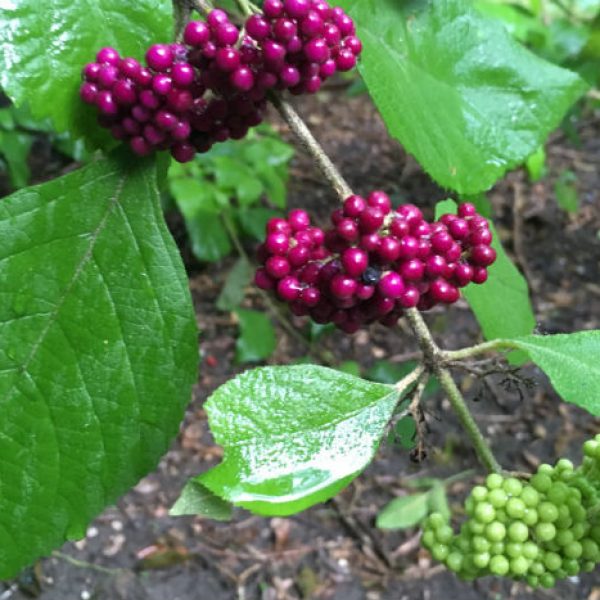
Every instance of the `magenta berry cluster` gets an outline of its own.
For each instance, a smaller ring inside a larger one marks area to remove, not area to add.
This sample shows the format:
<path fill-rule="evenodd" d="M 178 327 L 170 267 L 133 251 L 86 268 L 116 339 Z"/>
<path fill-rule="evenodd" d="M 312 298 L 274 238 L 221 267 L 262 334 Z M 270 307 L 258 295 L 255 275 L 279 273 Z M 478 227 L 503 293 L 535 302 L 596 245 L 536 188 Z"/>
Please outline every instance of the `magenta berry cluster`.
<path fill-rule="evenodd" d="M 96 62 L 85 65 L 80 95 L 83 101 L 98 108 L 100 125 L 109 129 L 116 139 L 127 141 L 137 155 L 146 155 L 156 150 L 168 150 L 180 163 L 192 160 L 196 152 L 207 152 L 215 142 L 244 138 L 250 128 L 263 122 L 269 89 L 288 90 L 294 94 L 318 92 L 322 82 L 338 71 L 347 71 L 354 67 L 361 48 L 352 20 L 339 8 L 333 8 L 324 0 L 265 0 L 263 14 L 250 16 L 241 31 L 220 8 L 209 12 L 206 21 L 192 21 L 185 27 L 183 44 L 155 44 L 147 51 L 144 65 L 132 58 L 122 57 L 112 48 L 103 48 L 97 53 Z"/>
<path fill-rule="evenodd" d="M 287 219 L 275 218 L 268 221 L 265 242 L 259 247 L 258 257 L 262 266 L 256 271 L 255 282 L 260 288 L 275 291 L 280 300 L 290 304 L 292 312 L 299 316 L 309 316 L 318 323 L 332 323 L 347 333 L 355 333 L 361 326 L 379 322 L 390 327 L 395 325 L 405 309 L 414 307 L 424 311 L 438 304 L 453 304 L 460 298 L 460 289 L 471 283 L 482 284 L 489 278 L 487 268 L 496 260 L 496 252 L 491 246 L 492 236 L 487 219 L 477 214 L 475 207 L 467 202 L 459 206 L 457 215 L 447 213 L 434 223 L 428 223 L 416 206 L 409 204 L 393 209 L 390 199 L 384 192 L 374 191 L 366 199 L 356 195 L 346 198 L 343 207 L 331 213 L 332 227 L 326 231 L 311 225 L 309 216 L 303 209 L 290 212 Z"/>

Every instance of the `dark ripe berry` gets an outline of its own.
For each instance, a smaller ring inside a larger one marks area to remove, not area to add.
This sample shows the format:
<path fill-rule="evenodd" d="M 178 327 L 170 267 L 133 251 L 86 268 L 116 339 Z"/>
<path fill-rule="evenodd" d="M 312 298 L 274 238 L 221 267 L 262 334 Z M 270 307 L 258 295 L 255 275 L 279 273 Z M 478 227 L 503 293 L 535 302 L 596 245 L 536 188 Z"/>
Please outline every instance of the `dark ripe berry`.
<path fill-rule="evenodd" d="M 488 278 L 488 270 L 484 267 L 475 267 L 473 273 L 472 282 L 479 285 L 486 282 Z"/>
<path fill-rule="evenodd" d="M 97 63 L 104 64 L 109 64 L 117 66 L 120 61 L 120 57 L 118 52 L 114 48 L 110 47 L 104 47 L 97 53 L 96 58 Z"/>
<path fill-rule="evenodd" d="M 171 137 L 176 140 L 185 141 L 189 139 L 191 132 L 191 127 L 189 123 L 185 121 L 179 121 L 176 125 L 171 132 Z"/>
<path fill-rule="evenodd" d="M 320 64 L 326 62 L 330 57 L 330 52 L 326 41 L 322 38 L 314 38 L 305 45 L 303 50 L 306 57 L 310 62 Z M 339 66 L 336 60 L 336 64 Z"/>
<path fill-rule="evenodd" d="M 420 299 L 420 293 L 417 287 L 409 284 L 401 295 L 398 300 L 399 304 L 404 308 L 411 308 L 416 307 Z"/>
<path fill-rule="evenodd" d="M 439 232 L 434 234 L 431 238 L 431 242 L 432 250 L 437 253 L 443 254 L 452 247 L 454 241 L 452 237 L 449 233 L 445 232 Z"/>
<path fill-rule="evenodd" d="M 272 40 L 267 40 L 263 45 L 263 53 L 264 59 L 267 64 L 276 65 L 280 66 L 282 64 L 285 57 L 286 51 L 285 47 L 280 43 L 276 42 Z"/>
<path fill-rule="evenodd" d="M 172 66 L 174 58 L 173 53 L 170 46 L 165 44 L 157 44 L 150 47 L 146 54 L 146 64 L 152 69 L 160 72 L 165 71 Z"/>
<path fill-rule="evenodd" d="M 474 273 L 474 268 L 470 265 L 466 263 L 460 263 L 455 266 L 453 276 L 455 281 L 458 287 L 464 287 L 472 281 Z"/>
<path fill-rule="evenodd" d="M 354 241 L 358 238 L 359 234 L 359 229 L 354 219 L 344 218 L 336 225 L 336 231 L 339 237 L 350 242 Z"/>
<path fill-rule="evenodd" d="M 283 233 L 272 233 L 267 236 L 265 243 L 265 248 L 272 254 L 280 255 L 284 255 L 288 252 L 289 246 L 290 241 L 288 236 Z"/>
<path fill-rule="evenodd" d="M 368 252 L 376 252 L 379 248 L 381 241 L 380 236 L 376 233 L 373 233 L 361 236 L 359 245 L 363 249 Z"/>
<path fill-rule="evenodd" d="M 188 45 L 194 47 L 202 47 L 210 38 L 210 30 L 207 24 L 202 21 L 192 21 L 187 24 L 184 33 L 184 42 Z"/>
<path fill-rule="evenodd" d="M 372 207 L 378 207 L 386 216 L 391 210 L 392 206 L 391 201 L 388 195 L 381 191 L 374 191 L 368 196 L 367 200 L 367 204 Z"/>
<path fill-rule="evenodd" d="M 321 294 L 318 288 L 314 287 L 310 287 L 302 290 L 300 294 L 300 301 L 302 302 L 307 306 L 311 308 L 317 306 L 321 298 Z"/>
<path fill-rule="evenodd" d="M 287 65 L 280 71 L 279 76 L 282 84 L 286 87 L 293 87 L 299 83 L 301 78 L 300 73 L 297 68 Z"/>
<path fill-rule="evenodd" d="M 154 92 L 160 96 L 166 96 L 172 89 L 172 79 L 167 75 L 157 75 L 153 77 L 152 84 L 152 88 Z"/>
<path fill-rule="evenodd" d="M 489 229 L 481 227 L 472 232 L 469 237 L 469 242 L 472 246 L 483 245 L 490 245 L 492 241 L 493 237 L 491 232 Z"/>
<path fill-rule="evenodd" d="M 405 236 L 400 242 L 400 258 L 405 259 L 411 259 L 416 257 L 419 250 L 419 241 L 415 238 L 411 236 Z"/>
<path fill-rule="evenodd" d="M 429 236 L 431 233 L 431 226 L 427 222 L 423 221 L 419 222 L 413 221 L 410 227 L 410 233 L 414 236 L 418 238 Z"/>
<path fill-rule="evenodd" d="M 399 272 L 403 279 L 410 281 L 418 281 L 422 279 L 424 275 L 425 271 L 425 267 L 424 263 L 420 260 L 416 259 L 412 259 L 402 263 Z"/>
<path fill-rule="evenodd" d="M 339 273 L 333 277 L 331 281 L 330 288 L 331 293 L 335 298 L 344 299 L 352 298 L 357 288 L 357 283 L 355 279 L 349 276 L 340 274 Z"/>
<path fill-rule="evenodd" d="M 299 272 L 299 277 L 301 282 L 311 285 L 313 285 L 317 283 L 319 279 L 319 274 L 322 268 L 320 264 L 314 262 L 310 262 L 303 267 Z"/>
<path fill-rule="evenodd" d="M 331 214 L 330 219 L 332 223 L 332 224 L 336 225 L 341 222 L 344 218 L 344 214 L 343 209 L 335 209 Z"/>
<path fill-rule="evenodd" d="M 263 16 L 255 14 L 249 17 L 245 25 L 246 31 L 249 36 L 258 41 L 262 41 L 268 37 L 271 31 L 268 21 Z"/>
<path fill-rule="evenodd" d="M 261 289 L 266 290 L 271 290 L 275 288 L 275 282 L 268 274 L 264 268 L 261 268 L 256 271 L 254 280 L 256 285 Z"/>
<path fill-rule="evenodd" d="M 366 207 L 366 202 L 362 197 L 355 195 L 349 197 L 344 201 L 343 208 L 343 212 L 346 217 L 352 218 L 356 218 L 360 216 L 360 215 Z"/>
<path fill-rule="evenodd" d="M 459 218 L 448 224 L 448 231 L 453 238 L 460 241 L 464 240 L 468 237 L 470 232 L 470 228 L 469 224 L 466 220 Z"/>
<path fill-rule="evenodd" d="M 423 215 L 420 209 L 416 206 L 412 204 L 406 204 L 399 207 L 397 211 L 400 217 L 401 217 L 411 226 L 412 226 L 423 221 Z"/>
<path fill-rule="evenodd" d="M 384 316 L 394 310 L 396 306 L 396 302 L 394 298 L 380 295 L 380 296 L 374 298 L 375 317 L 380 317 Z"/>
<path fill-rule="evenodd" d="M 113 95 L 117 103 L 124 106 L 132 106 L 137 100 L 137 95 L 133 84 L 126 80 L 120 80 L 113 86 Z"/>
<path fill-rule="evenodd" d="M 266 228 L 266 233 L 283 233 L 288 236 L 290 236 L 292 232 L 291 226 L 289 224 L 284 218 L 275 217 L 270 219 L 267 223 Z"/>
<path fill-rule="evenodd" d="M 302 300 L 298 300 L 290 303 L 290 310 L 295 316 L 300 317 L 306 316 L 310 314 L 310 310 L 308 306 Z"/>
<path fill-rule="evenodd" d="M 391 271 L 382 276 L 378 284 L 378 291 L 383 297 L 395 299 L 399 298 L 403 293 L 405 288 L 403 279 L 398 273 Z"/>
<path fill-rule="evenodd" d="M 286 18 L 281 18 L 276 20 L 272 27 L 272 31 L 275 38 L 282 42 L 286 42 L 295 37 L 297 32 L 297 27 L 294 21 Z"/>
<path fill-rule="evenodd" d="M 195 147 L 190 144 L 186 143 L 179 143 L 172 146 L 171 153 L 174 159 L 179 162 L 182 163 L 190 162 L 195 157 L 196 151 Z"/>
<path fill-rule="evenodd" d="M 472 248 L 470 254 L 470 261 L 474 266 L 481 267 L 486 267 L 492 264 L 496 259 L 496 251 L 492 247 L 485 245 L 477 245 Z"/>
<path fill-rule="evenodd" d="M 311 7 L 311 0 L 284 0 L 284 6 L 285 10 L 289 16 L 293 18 L 298 19 L 305 17 L 308 13 Z"/>
<path fill-rule="evenodd" d="M 471 203 L 461 203 L 458 207 L 458 216 L 461 218 L 466 218 L 471 217 L 477 214 L 476 207 Z"/>
<path fill-rule="evenodd" d="M 435 279 L 430 286 L 429 293 L 434 301 L 450 304 L 456 302 L 460 295 L 457 288 L 444 279 Z"/>
<path fill-rule="evenodd" d="M 390 225 L 390 234 L 399 239 L 409 234 L 410 232 L 410 226 L 407 221 L 403 218 L 394 218 Z"/>
<path fill-rule="evenodd" d="M 265 268 L 269 276 L 275 279 L 281 279 L 289 274 L 291 270 L 290 263 L 287 259 L 282 256 L 272 256 L 266 261 Z"/>
<path fill-rule="evenodd" d="M 346 48 L 342 48 L 336 58 L 336 65 L 338 70 L 342 72 L 346 72 L 351 70 L 355 67 L 357 63 L 357 59 L 355 55 L 351 50 Z"/>
<path fill-rule="evenodd" d="M 324 27 L 324 22 L 320 15 L 315 10 L 310 10 L 306 15 L 300 22 L 300 30 L 302 34 L 308 37 L 314 37 L 318 35 L 322 34 Z"/>
<path fill-rule="evenodd" d="M 119 110 L 117 104 L 114 99 L 113 95 L 108 91 L 100 91 L 96 96 L 95 102 L 97 107 L 101 114 L 109 116 L 117 115 Z"/>
<path fill-rule="evenodd" d="M 240 66 L 240 52 L 234 48 L 228 46 L 217 49 L 215 61 L 220 70 L 226 72 L 232 72 Z"/>
<path fill-rule="evenodd" d="M 253 87 L 255 82 L 254 75 L 251 69 L 247 67 L 243 66 L 233 71 L 230 77 L 230 81 L 233 86 L 237 89 L 241 91 L 246 92 L 250 91 Z"/>
<path fill-rule="evenodd" d="M 326 248 L 332 252 L 336 253 L 340 253 L 348 247 L 350 242 L 346 240 L 339 236 L 336 230 L 329 230 L 325 235 L 325 244 Z"/>
<path fill-rule="evenodd" d="M 360 214 L 359 221 L 360 230 L 364 233 L 372 233 L 378 230 L 383 224 L 385 216 L 379 207 L 368 207 Z"/>
<path fill-rule="evenodd" d="M 232 23 L 226 22 L 220 24 L 214 28 L 214 41 L 217 46 L 232 46 L 237 43 L 239 36 L 239 29 Z"/>
<path fill-rule="evenodd" d="M 154 123 L 160 128 L 167 131 L 174 129 L 178 122 L 177 116 L 172 113 L 165 110 L 160 110 L 162 111 L 157 112 L 154 118 Z"/>
<path fill-rule="evenodd" d="M 84 82 L 80 88 L 80 96 L 83 101 L 88 104 L 94 104 L 98 93 L 98 88 L 94 83 Z"/>
<path fill-rule="evenodd" d="M 369 286 L 373 286 L 379 283 L 382 274 L 380 270 L 375 267 L 370 266 L 366 269 L 362 275 L 361 280 L 363 283 Z"/>
<path fill-rule="evenodd" d="M 426 239 L 418 239 L 418 247 L 416 257 L 422 260 L 427 260 L 431 254 L 431 243 Z"/>
<path fill-rule="evenodd" d="M 303 210 L 299 209 L 291 210 L 288 216 L 288 222 L 292 228 L 293 231 L 302 231 L 307 229 L 310 225 L 310 218 L 307 212 Z"/>
<path fill-rule="evenodd" d="M 106 64 L 101 67 L 97 77 L 97 81 L 100 86 L 106 89 L 109 89 L 113 87 L 117 81 L 119 77 L 119 72 L 118 68 L 110 64 Z"/>
<path fill-rule="evenodd" d="M 364 251 L 358 248 L 348 248 L 341 256 L 342 265 L 347 275 L 356 278 L 361 276 L 367 268 L 369 263 L 368 256 Z"/>
<path fill-rule="evenodd" d="M 332 260 L 323 266 L 319 274 L 319 280 L 321 283 L 328 284 L 335 275 L 341 272 L 342 268 L 341 264 L 339 260 Z"/>
<path fill-rule="evenodd" d="M 321 245 L 324 243 L 325 235 L 322 229 L 315 227 L 310 227 L 308 230 L 309 234 L 314 245 Z"/>
<path fill-rule="evenodd" d="M 355 36 L 348 36 L 343 42 L 343 47 L 350 49 L 355 56 L 358 56 L 362 51 L 362 44 L 359 38 Z"/>
<path fill-rule="evenodd" d="M 141 156 L 145 156 L 149 154 L 152 150 L 152 146 L 141 136 L 134 136 L 130 141 L 130 146 L 132 150 L 136 155 Z"/>
<path fill-rule="evenodd" d="M 377 254 L 384 263 L 391 263 L 395 261 L 399 258 L 401 250 L 401 242 L 397 238 L 390 236 L 381 237 L 379 246 L 377 250 Z"/>
<path fill-rule="evenodd" d="M 443 224 L 447 227 L 449 223 L 458 218 L 455 214 L 445 214 L 440 217 L 439 222 Z"/>
<path fill-rule="evenodd" d="M 444 273 L 446 269 L 447 265 L 446 259 L 439 255 L 431 255 L 426 262 L 425 269 L 426 275 L 430 278 L 436 278 L 441 277 Z"/>
<path fill-rule="evenodd" d="M 281 299 L 287 302 L 291 302 L 297 299 L 301 292 L 301 287 L 299 281 L 295 277 L 291 276 L 287 276 L 280 280 L 277 285 L 277 293 Z"/>
<path fill-rule="evenodd" d="M 83 69 L 82 74 L 83 79 L 88 82 L 97 82 L 98 76 L 100 71 L 102 67 L 99 63 L 87 63 Z"/>
<path fill-rule="evenodd" d="M 294 238 L 297 243 L 311 247 L 312 245 L 312 236 L 310 232 L 306 229 L 303 229 L 295 231 Z M 290 222 L 289 218 L 287 222 Z"/>
<path fill-rule="evenodd" d="M 375 285 L 368 285 L 359 282 L 356 289 L 355 296 L 359 299 L 364 301 L 372 298 L 376 290 Z"/>
<path fill-rule="evenodd" d="M 489 229 L 489 224 L 486 218 L 479 215 L 475 215 L 469 220 L 469 224 L 472 231 L 482 228 Z"/>
<path fill-rule="evenodd" d="M 462 248 L 458 243 L 454 242 L 450 247 L 444 254 L 445 257 L 448 262 L 456 262 L 461 258 L 462 254 Z"/>
<path fill-rule="evenodd" d="M 226 12 L 220 9 L 214 9 L 210 11 L 207 17 L 207 22 L 210 27 L 214 29 L 218 28 L 221 25 L 229 22 L 228 16 Z"/>
<path fill-rule="evenodd" d="M 288 251 L 288 259 L 291 265 L 295 268 L 305 265 L 311 258 L 311 251 L 309 247 L 305 245 L 298 245 Z"/>

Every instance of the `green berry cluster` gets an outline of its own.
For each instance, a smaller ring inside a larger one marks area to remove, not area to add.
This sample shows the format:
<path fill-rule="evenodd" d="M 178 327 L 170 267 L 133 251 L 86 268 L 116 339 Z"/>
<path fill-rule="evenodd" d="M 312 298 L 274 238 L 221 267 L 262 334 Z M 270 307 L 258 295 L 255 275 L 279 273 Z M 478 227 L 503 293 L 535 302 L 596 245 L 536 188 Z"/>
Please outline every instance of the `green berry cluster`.
<path fill-rule="evenodd" d="M 554 467 L 544 463 L 528 482 L 498 474 L 492 474 L 487 477 L 485 485 L 475 486 L 464 504 L 467 517 L 456 536 L 447 518 L 438 513 L 431 514 L 425 522 L 422 542 L 436 560 L 440 561 L 462 578 L 469 580 L 488 575 L 505 576 L 515 580 L 525 581 L 532 587 L 552 588 L 556 581 L 579 573 L 592 571 L 600 559 L 600 435 L 584 444 L 584 460 L 578 469 L 567 459 L 560 459 Z"/>

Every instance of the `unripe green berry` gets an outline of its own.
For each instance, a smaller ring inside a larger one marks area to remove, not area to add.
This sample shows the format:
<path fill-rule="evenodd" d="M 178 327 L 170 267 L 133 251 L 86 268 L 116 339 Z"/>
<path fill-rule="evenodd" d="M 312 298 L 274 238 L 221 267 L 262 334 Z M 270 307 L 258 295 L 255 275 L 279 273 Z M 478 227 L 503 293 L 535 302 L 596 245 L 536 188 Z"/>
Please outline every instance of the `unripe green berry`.
<path fill-rule="evenodd" d="M 600 445 L 594 440 L 589 440 L 584 443 L 583 448 L 584 454 L 589 457 L 594 457 Z"/>
<path fill-rule="evenodd" d="M 538 468 L 538 473 L 542 473 L 551 476 L 554 474 L 554 467 L 548 464 L 544 463 L 545 464 L 541 464 Z"/>
<path fill-rule="evenodd" d="M 482 536 L 474 536 L 471 541 L 471 544 L 474 551 L 479 553 L 486 552 L 490 550 L 491 545 L 490 541 L 486 538 Z"/>
<path fill-rule="evenodd" d="M 449 553 L 449 547 L 444 544 L 436 543 L 431 549 L 431 553 L 434 559 L 442 563 L 447 557 Z"/>
<path fill-rule="evenodd" d="M 470 522 L 469 520 L 469 531 L 474 535 L 481 535 L 485 531 L 486 525 L 483 523 L 475 520 L 471 520 Z"/>
<path fill-rule="evenodd" d="M 589 538 L 586 538 L 581 541 L 582 547 L 582 556 L 584 560 L 589 561 L 593 561 L 600 562 L 600 548 L 596 542 Z"/>
<path fill-rule="evenodd" d="M 436 531 L 436 537 L 437 541 L 443 544 L 447 544 L 453 539 L 454 535 L 453 529 L 448 525 L 439 527 Z"/>
<path fill-rule="evenodd" d="M 426 529 L 423 534 L 421 541 L 423 546 L 430 550 L 437 541 L 436 536 L 434 531 L 430 529 Z"/>
<path fill-rule="evenodd" d="M 503 523 L 497 522 L 490 523 L 485 529 L 485 534 L 488 540 L 493 543 L 496 542 L 502 542 L 506 535 L 506 528 Z"/>
<path fill-rule="evenodd" d="M 566 545 L 563 550 L 565 557 L 573 559 L 577 559 L 581 556 L 583 551 L 581 543 L 575 541 Z"/>
<path fill-rule="evenodd" d="M 526 525 L 530 527 L 534 525 L 538 522 L 539 518 L 537 510 L 534 508 L 530 508 L 525 511 L 522 520 Z"/>
<path fill-rule="evenodd" d="M 546 552 L 546 553 L 543 559 L 544 564 L 549 571 L 555 571 L 559 569 L 562 564 L 562 560 L 559 554 L 552 552 Z"/>
<path fill-rule="evenodd" d="M 491 557 L 489 552 L 478 553 L 473 555 L 473 563 L 477 568 L 482 569 L 486 568 L 490 562 Z"/>
<path fill-rule="evenodd" d="M 494 556 L 497 555 L 503 555 L 505 552 L 505 544 L 502 542 L 495 542 L 491 544 L 490 550 L 490 554 Z"/>
<path fill-rule="evenodd" d="M 530 560 L 535 560 L 539 556 L 540 550 L 538 546 L 534 542 L 530 541 L 526 541 L 522 546 L 523 556 Z"/>
<path fill-rule="evenodd" d="M 526 507 L 524 502 L 519 498 L 513 497 L 508 500 L 506 505 L 505 510 L 508 516 L 514 519 L 521 519 L 525 513 Z"/>
<path fill-rule="evenodd" d="M 529 567 L 530 563 L 525 557 L 521 556 L 510 560 L 510 570 L 513 575 L 520 576 L 524 575 L 527 571 Z"/>
<path fill-rule="evenodd" d="M 488 475 L 486 479 L 486 485 L 489 490 L 493 490 L 496 489 L 501 488 L 504 482 L 504 477 L 497 473 L 493 473 Z"/>
<path fill-rule="evenodd" d="M 554 587 L 556 582 L 554 576 L 549 573 L 545 573 L 540 576 L 539 581 L 540 585 L 545 588 L 549 589 Z"/>
<path fill-rule="evenodd" d="M 531 485 L 526 485 L 521 494 L 520 499 L 524 502 L 527 507 L 534 507 L 538 505 L 540 501 L 540 495 L 538 491 Z"/>
<path fill-rule="evenodd" d="M 471 496 L 475 502 L 482 502 L 487 499 L 488 491 L 486 487 L 477 485 L 479 486 L 472 487 Z"/>
<path fill-rule="evenodd" d="M 594 561 L 585 561 L 582 565 L 582 571 L 586 573 L 592 572 L 595 568 L 596 566 L 596 562 Z"/>
<path fill-rule="evenodd" d="M 508 537 L 511 541 L 520 543 L 524 542 L 528 539 L 529 535 L 529 529 L 523 522 L 519 521 L 514 521 L 508 528 Z"/>
<path fill-rule="evenodd" d="M 535 527 L 535 534 L 538 539 L 543 542 L 549 542 L 554 538 L 556 534 L 556 530 L 555 526 L 551 523 L 538 523 Z"/>
<path fill-rule="evenodd" d="M 540 576 L 546 572 L 546 568 L 544 564 L 538 560 L 532 562 L 530 566 L 529 570 L 533 575 Z"/>
<path fill-rule="evenodd" d="M 574 470 L 574 466 L 572 462 L 568 459 L 564 458 L 561 458 L 556 464 L 556 468 L 560 471 L 572 471 Z"/>
<path fill-rule="evenodd" d="M 509 519 L 508 516 L 503 508 L 501 508 L 496 510 L 496 520 L 505 524 L 508 523 Z"/>
<path fill-rule="evenodd" d="M 451 571 L 456 572 L 460 572 L 463 566 L 463 555 L 459 552 L 453 551 L 447 556 L 446 561 L 446 565 Z"/>
<path fill-rule="evenodd" d="M 426 525 L 433 529 L 438 529 L 438 528 L 446 525 L 447 521 L 442 514 L 438 512 L 434 512 L 427 518 Z"/>
<path fill-rule="evenodd" d="M 538 587 L 539 583 L 539 577 L 534 575 L 529 575 L 527 578 L 527 582 L 530 587 L 534 588 Z"/>
<path fill-rule="evenodd" d="M 503 556 L 495 556 L 490 559 L 489 565 L 489 569 L 491 573 L 498 576 L 502 576 L 506 575 L 509 571 L 510 567 L 509 561 Z"/>
<path fill-rule="evenodd" d="M 481 523 L 487 524 L 493 522 L 496 516 L 496 512 L 494 508 L 490 503 L 486 502 L 482 502 L 477 505 L 474 513 L 475 519 Z"/>
<path fill-rule="evenodd" d="M 580 573 L 581 568 L 578 560 L 574 559 L 570 559 L 563 561 L 563 567 L 566 572 L 568 576 L 575 576 Z"/>
<path fill-rule="evenodd" d="M 493 507 L 497 509 L 501 508 L 505 506 L 509 498 L 506 492 L 502 489 L 494 488 L 488 494 L 487 500 Z"/>
<path fill-rule="evenodd" d="M 574 541 L 574 537 L 572 531 L 569 529 L 562 530 L 558 530 L 556 535 L 555 540 L 560 546 L 566 546 Z"/>
<path fill-rule="evenodd" d="M 559 511 L 555 504 L 548 502 L 543 502 L 539 504 L 537 509 L 539 520 L 542 522 L 551 523 L 557 520 L 559 516 Z"/>
<path fill-rule="evenodd" d="M 522 555 L 523 551 L 523 544 L 516 542 L 511 542 L 506 545 L 506 555 L 512 558 L 514 558 Z"/>
<path fill-rule="evenodd" d="M 510 496 L 519 496 L 523 488 L 522 484 L 517 478 L 511 477 L 504 480 L 503 487 L 504 491 Z"/>
<path fill-rule="evenodd" d="M 562 482 L 557 482 L 552 485 L 548 491 L 546 495 L 548 501 L 556 505 L 560 505 L 566 501 L 568 497 L 568 487 Z"/>
<path fill-rule="evenodd" d="M 531 478 L 530 483 L 538 492 L 543 493 L 547 492 L 548 488 L 549 490 L 553 482 L 547 474 L 539 472 Z"/>

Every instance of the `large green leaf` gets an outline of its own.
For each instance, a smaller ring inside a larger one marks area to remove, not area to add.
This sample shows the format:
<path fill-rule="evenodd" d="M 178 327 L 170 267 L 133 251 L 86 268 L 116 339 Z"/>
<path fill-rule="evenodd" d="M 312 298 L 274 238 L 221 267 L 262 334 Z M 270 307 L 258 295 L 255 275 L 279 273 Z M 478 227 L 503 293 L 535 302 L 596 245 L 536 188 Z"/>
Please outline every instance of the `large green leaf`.
<path fill-rule="evenodd" d="M 118 155 L 42 185 L 18 192 L 0 202 L 0 549 L 0 580 L 14 575 L 20 568 L 69 538 L 83 537 L 89 520 L 154 467 L 176 433 L 197 374 L 197 330 L 186 278 L 176 247 L 164 223 L 156 186 L 155 162 Z"/>
<path fill-rule="evenodd" d="M 276 347 L 277 343 L 274 327 L 268 315 L 263 312 L 245 309 L 237 309 L 236 314 L 238 318 L 240 330 L 240 335 L 236 342 L 236 363 L 258 362 L 266 359 L 272 354 Z"/>
<path fill-rule="evenodd" d="M 182 491 L 180 496 L 175 504 L 168 513 L 173 516 L 198 515 L 211 519 L 221 521 L 228 521 L 232 519 L 233 508 L 230 504 L 218 497 L 196 480 L 189 480 Z"/>
<path fill-rule="evenodd" d="M 392 386 L 373 383 L 327 368 L 309 365 L 286 367 L 265 367 L 246 372 L 222 386 L 211 396 L 206 405 L 211 431 L 225 452 L 222 463 L 199 477 L 199 481 L 223 499 L 263 515 L 289 515 L 331 498 L 363 470 L 372 459 L 394 410 L 401 390 Z"/>
<path fill-rule="evenodd" d="M 509 340 L 503 340 L 508 347 L 520 349 L 547 374 L 553 386 L 563 399 L 585 409 L 595 416 L 600 416 L 600 330 L 594 330 L 569 334 L 550 335 L 546 336 L 532 335 Z"/>
<path fill-rule="evenodd" d="M 463 293 L 475 315 L 487 340 L 509 337 L 514 337 L 529 334 L 535 329 L 536 322 L 529 296 L 529 292 L 527 282 L 506 254 L 492 221 L 488 221 L 494 238 L 492 244 L 497 253 L 497 260 L 489 269 L 489 280 L 481 286 L 472 284 L 463 289 Z M 446 213 L 456 213 L 456 205 L 452 200 L 448 200 L 437 204 L 436 209 L 436 217 Z M 515 362 L 520 362 L 519 355 L 514 355 L 511 359 Z"/>
<path fill-rule="evenodd" d="M 172 34 L 171 2 L 167 0 L 138 0 L 132 3 L 119 0 L 81 0 L 70 2 L 59 0 L 36 1 L 32 0 L 16 0 L 0 3 L 0 87 L 18 106 L 28 102 L 35 119 L 50 117 L 58 131 L 70 130 L 76 138 L 96 130 L 94 111 L 89 107 L 84 107 L 78 96 L 81 69 L 85 63 L 93 61 L 96 51 L 104 46 L 114 46 L 122 55 L 142 58 L 145 48 L 152 42 L 169 40 Z"/>
<path fill-rule="evenodd" d="M 429 493 L 420 493 L 396 498 L 383 508 L 381 512 L 377 515 L 376 526 L 381 529 L 393 530 L 400 529 L 406 529 L 417 526 L 427 515 L 429 511 L 428 499 Z"/>
<path fill-rule="evenodd" d="M 337 0 L 354 17 L 364 48 L 360 67 L 361 73 L 390 131 L 441 185 L 464 194 L 476 193 L 489 188 L 509 169 L 522 163 L 560 122 L 567 109 L 586 89 L 584 82 L 575 74 L 552 65 L 534 55 L 512 39 L 502 24 L 480 15 L 468 0 L 420 0 L 409 2 L 394 0 Z"/>

